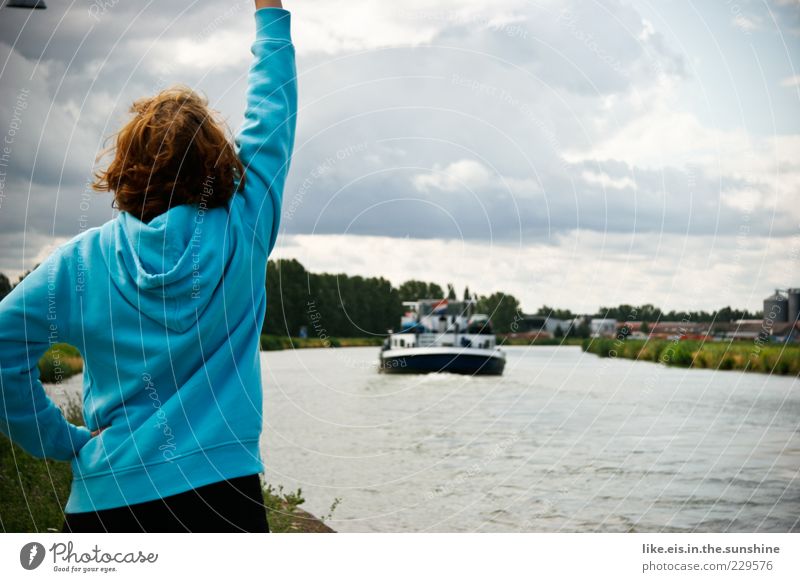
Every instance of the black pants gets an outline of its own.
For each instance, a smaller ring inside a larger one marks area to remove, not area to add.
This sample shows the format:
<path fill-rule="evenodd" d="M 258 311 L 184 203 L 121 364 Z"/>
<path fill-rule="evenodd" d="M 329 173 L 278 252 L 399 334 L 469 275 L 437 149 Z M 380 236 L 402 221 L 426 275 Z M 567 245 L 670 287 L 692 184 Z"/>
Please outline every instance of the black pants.
<path fill-rule="evenodd" d="M 72 533 L 91 532 L 203 532 L 207 533 L 228 532 L 269 532 L 267 518 L 258 473 L 215 483 L 157 500 L 94 512 L 76 513 L 66 513 L 62 532 Z"/>

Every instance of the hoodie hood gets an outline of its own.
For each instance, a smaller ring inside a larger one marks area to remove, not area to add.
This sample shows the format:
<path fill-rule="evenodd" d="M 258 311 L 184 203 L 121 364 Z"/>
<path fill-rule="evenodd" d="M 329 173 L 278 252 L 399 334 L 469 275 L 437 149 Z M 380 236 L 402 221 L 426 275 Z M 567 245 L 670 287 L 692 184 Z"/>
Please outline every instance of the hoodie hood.
<path fill-rule="evenodd" d="M 124 298 L 144 315 L 174 331 L 182 332 L 192 327 L 208 305 L 215 289 L 220 283 L 230 249 L 202 243 L 203 236 L 212 236 L 212 231 L 225 227 L 225 208 L 201 209 L 195 205 L 181 205 L 172 208 L 146 224 L 125 211 L 104 226 L 101 236 L 102 253 L 109 269 L 111 279 Z"/>

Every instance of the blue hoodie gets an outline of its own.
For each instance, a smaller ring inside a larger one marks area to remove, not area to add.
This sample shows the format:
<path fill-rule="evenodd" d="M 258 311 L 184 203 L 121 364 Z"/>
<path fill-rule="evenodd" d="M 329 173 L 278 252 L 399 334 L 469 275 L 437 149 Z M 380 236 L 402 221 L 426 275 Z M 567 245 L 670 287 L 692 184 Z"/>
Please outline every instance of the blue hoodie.
<path fill-rule="evenodd" d="M 0 429 L 32 455 L 72 461 L 73 484 L 65 512 L 95 511 L 153 500 L 226 479 L 264 471 L 259 445 L 262 428 L 262 388 L 258 342 L 266 308 L 265 283 L 267 258 L 276 241 L 283 190 L 294 142 L 297 96 L 294 51 L 290 36 L 290 14 L 283 9 L 267 8 L 255 12 L 256 31 L 244 122 L 235 143 L 245 169 L 245 186 L 226 207 L 207 209 L 204 204 L 176 206 L 146 224 L 124 211 L 103 226 L 86 231 L 60 247 L 0 303 Z M 86 428 L 70 424 L 43 390 L 36 363 L 54 342 L 67 342 L 79 348 L 84 358 L 83 411 Z M 204 189 L 210 196 L 215 185 L 207 182 Z M 93 438 L 90 431 L 105 429 Z"/>

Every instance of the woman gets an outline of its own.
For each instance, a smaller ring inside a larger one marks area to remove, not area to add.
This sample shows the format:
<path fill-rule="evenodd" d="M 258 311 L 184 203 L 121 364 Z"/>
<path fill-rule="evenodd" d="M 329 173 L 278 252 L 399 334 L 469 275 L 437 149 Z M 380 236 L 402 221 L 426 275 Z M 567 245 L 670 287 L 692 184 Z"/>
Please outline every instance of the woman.
<path fill-rule="evenodd" d="M 258 445 L 262 427 L 262 395 L 258 338 L 266 310 L 265 283 L 267 257 L 275 244 L 282 194 L 294 141 L 296 106 L 296 75 L 289 14 L 278 1 L 256 0 L 256 30 L 244 125 L 233 145 L 203 99 L 188 89 L 177 87 L 133 104 L 133 118 L 117 135 L 114 160 L 97 178 L 95 189 L 112 191 L 121 214 L 101 227 L 84 232 L 56 250 L 0 303 L 0 429 L 32 455 L 72 461 L 73 481 L 65 512 L 64 531 L 268 531 L 259 475 L 265 470 Z M 83 428 L 70 424 L 42 389 L 37 367 L 38 358 L 56 341 L 77 345 L 84 357 Z"/>

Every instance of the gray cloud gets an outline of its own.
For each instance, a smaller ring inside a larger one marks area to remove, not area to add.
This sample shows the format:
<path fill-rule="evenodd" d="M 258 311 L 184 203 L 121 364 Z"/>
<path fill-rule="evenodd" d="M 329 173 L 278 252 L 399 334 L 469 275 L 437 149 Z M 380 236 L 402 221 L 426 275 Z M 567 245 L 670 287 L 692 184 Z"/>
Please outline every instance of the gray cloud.
<path fill-rule="evenodd" d="M 586 155 L 577 161 L 569 152 L 591 152 L 609 136 L 649 113 L 646 105 L 632 106 L 637 95 L 646 101 L 661 92 L 662 83 L 683 83 L 691 74 L 686 61 L 632 6 L 613 1 L 601 3 L 572 2 L 557 6 L 514 3 L 502 20 L 418 8 L 395 14 L 399 26 L 432 30 L 429 41 L 391 47 L 369 39 L 364 50 L 298 51 L 301 107 L 295 156 L 285 195 L 284 232 L 375 235 L 397 237 L 516 241 L 558 241 L 561 234 L 577 229 L 612 233 L 735 234 L 742 224 L 742 209 L 727 203 L 727 191 L 747 190 L 766 195 L 771 187 L 754 174 L 712 173 L 708 164 L 690 168 L 667 160 L 658 167 L 641 166 L 624 159 Z M 14 150 L 0 213 L 0 227 L 10 249 L 22 232 L 65 237 L 110 218 L 109 197 L 95 197 L 87 204 L 84 192 L 105 139 L 125 120 L 130 101 L 177 81 L 202 89 L 235 128 L 241 119 L 251 22 L 249 1 L 222 6 L 209 0 L 191 3 L 120 3 L 90 18 L 90 4 L 51 4 L 50 10 L 37 15 L 3 10 L 0 20 L 0 77 L 0 130 L 10 124 L 16 94 L 25 87 L 31 94 Z M 777 216 L 767 205 L 747 211 L 747 223 L 755 235 L 787 236 L 797 231 L 791 216 Z M 242 45 L 230 45 L 230 61 L 214 58 L 215 38 L 223 45 L 232 37 Z M 452 169 L 465 161 L 484 169 L 464 180 Z M 298 6 L 295 30 L 301 30 L 311 8 Z"/>

